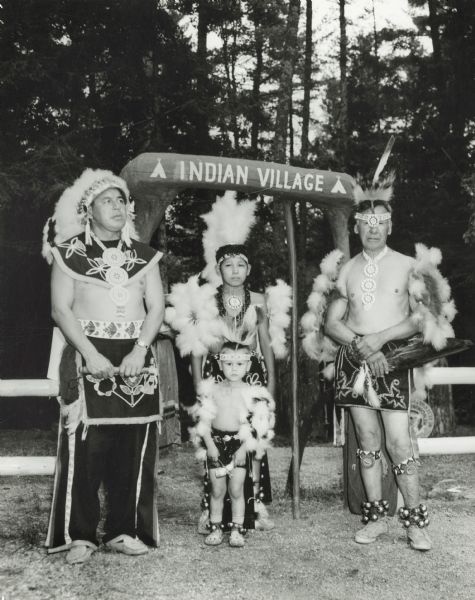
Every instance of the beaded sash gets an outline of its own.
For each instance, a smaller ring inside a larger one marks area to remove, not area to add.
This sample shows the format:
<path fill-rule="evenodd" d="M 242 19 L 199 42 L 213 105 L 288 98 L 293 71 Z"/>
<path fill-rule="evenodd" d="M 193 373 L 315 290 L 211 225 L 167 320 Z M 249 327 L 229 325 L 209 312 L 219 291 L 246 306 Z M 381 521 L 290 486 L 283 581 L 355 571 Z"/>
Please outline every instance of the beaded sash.
<path fill-rule="evenodd" d="M 78 319 L 84 333 L 89 337 L 109 339 L 133 339 L 139 337 L 143 323 L 143 320 L 139 320 L 119 322 L 109 321 L 92 320 Z"/>

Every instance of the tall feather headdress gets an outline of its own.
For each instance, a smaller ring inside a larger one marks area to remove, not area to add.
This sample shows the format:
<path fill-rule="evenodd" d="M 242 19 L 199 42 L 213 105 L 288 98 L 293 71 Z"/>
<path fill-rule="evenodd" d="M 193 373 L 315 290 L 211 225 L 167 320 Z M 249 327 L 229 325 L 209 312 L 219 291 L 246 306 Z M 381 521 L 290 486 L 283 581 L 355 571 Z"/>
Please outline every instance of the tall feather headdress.
<path fill-rule="evenodd" d="M 87 230 L 88 214 L 88 209 L 96 197 L 107 189 L 116 188 L 123 194 L 127 204 L 127 220 L 122 232 L 122 238 L 129 247 L 131 238 L 138 238 L 133 222 L 135 217 L 133 203 L 130 202 L 130 193 L 126 181 L 107 170 L 87 168 L 74 183 L 63 192 L 57 203 L 52 217 L 48 219 L 43 230 L 43 243 L 42 254 L 48 262 L 52 263 L 51 247 Z"/>
<path fill-rule="evenodd" d="M 211 283 L 217 286 L 221 284 L 221 279 L 216 271 L 216 252 L 221 246 L 245 244 L 251 229 L 255 222 L 255 211 L 256 205 L 255 201 L 245 200 L 237 203 L 235 191 L 226 191 L 223 197 L 217 199 L 213 205 L 210 212 L 201 216 L 208 227 L 203 234 L 203 241 L 204 257 L 206 265 L 201 275 Z"/>

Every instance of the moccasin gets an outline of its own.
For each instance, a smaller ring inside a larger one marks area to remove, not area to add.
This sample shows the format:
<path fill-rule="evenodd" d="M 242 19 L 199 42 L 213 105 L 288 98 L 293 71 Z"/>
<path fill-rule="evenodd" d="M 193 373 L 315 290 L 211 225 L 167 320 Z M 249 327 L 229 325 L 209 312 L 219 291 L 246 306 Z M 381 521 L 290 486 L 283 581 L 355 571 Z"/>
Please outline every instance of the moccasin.
<path fill-rule="evenodd" d="M 411 548 L 420 551 L 429 551 L 432 547 L 432 543 L 425 529 L 426 528 L 420 528 L 417 526 L 411 525 L 407 530 L 407 539 L 409 544 Z"/>
<path fill-rule="evenodd" d="M 84 544 L 74 544 L 69 550 L 66 558 L 66 562 L 71 565 L 76 564 L 81 564 L 87 562 L 91 556 L 94 551 L 94 548 L 88 545 Z"/>
<path fill-rule="evenodd" d="M 363 528 L 356 532 L 355 537 L 355 541 L 360 544 L 369 544 L 375 542 L 381 534 L 382 535 L 388 532 L 389 527 L 388 524 L 387 519 L 383 517 L 384 518 L 379 519 L 376 521 L 371 521 L 364 526 Z"/>
<path fill-rule="evenodd" d="M 146 554 L 149 550 L 147 546 L 138 538 L 133 538 L 127 534 L 123 534 L 111 540 L 105 544 L 107 548 L 113 551 L 121 553 L 128 555 L 139 555 Z"/>

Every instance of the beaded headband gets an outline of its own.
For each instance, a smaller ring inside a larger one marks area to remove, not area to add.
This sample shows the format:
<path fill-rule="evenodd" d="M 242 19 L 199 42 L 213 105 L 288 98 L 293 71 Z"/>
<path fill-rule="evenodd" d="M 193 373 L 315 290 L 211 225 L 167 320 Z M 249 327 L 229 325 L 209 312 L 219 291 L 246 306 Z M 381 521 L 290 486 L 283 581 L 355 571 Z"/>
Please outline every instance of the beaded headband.
<path fill-rule="evenodd" d="M 216 253 L 216 262 L 219 267 L 222 262 L 227 259 L 235 256 L 243 259 L 246 263 L 250 263 L 247 257 L 247 251 L 244 245 L 240 244 L 230 244 L 219 247 Z"/>
<path fill-rule="evenodd" d="M 388 213 L 384 213 L 378 214 L 372 213 L 368 214 L 358 213 L 355 214 L 355 219 L 357 220 L 364 221 L 371 227 L 378 225 L 383 222 L 391 220 L 391 213 L 387 212 Z"/>
<path fill-rule="evenodd" d="M 248 353 L 223 353 L 219 355 L 219 359 L 220 361 L 243 362 L 247 362 L 251 360 L 251 355 Z"/>

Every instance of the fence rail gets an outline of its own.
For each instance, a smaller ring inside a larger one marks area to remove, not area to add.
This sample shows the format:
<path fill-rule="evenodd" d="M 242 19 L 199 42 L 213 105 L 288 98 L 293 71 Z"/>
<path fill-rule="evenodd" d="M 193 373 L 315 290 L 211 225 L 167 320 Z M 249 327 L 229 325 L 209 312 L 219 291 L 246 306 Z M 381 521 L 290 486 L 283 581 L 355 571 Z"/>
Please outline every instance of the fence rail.
<path fill-rule="evenodd" d="M 13 456 L 11 457 L 0 457 L 0 476 L 25 475 L 54 475 L 55 457 L 49 456 L 24 457 Z M 56 396 L 58 392 L 58 382 L 53 380 L 0 380 L 0 397 L 39 397 Z M 420 454 L 425 455 L 460 454 L 475 453 L 475 436 L 458 437 L 419 438 L 418 442 Z M 424 376 L 426 381 L 431 385 L 451 385 L 456 384 L 475 385 L 475 367 L 433 367 L 425 369 Z"/>

